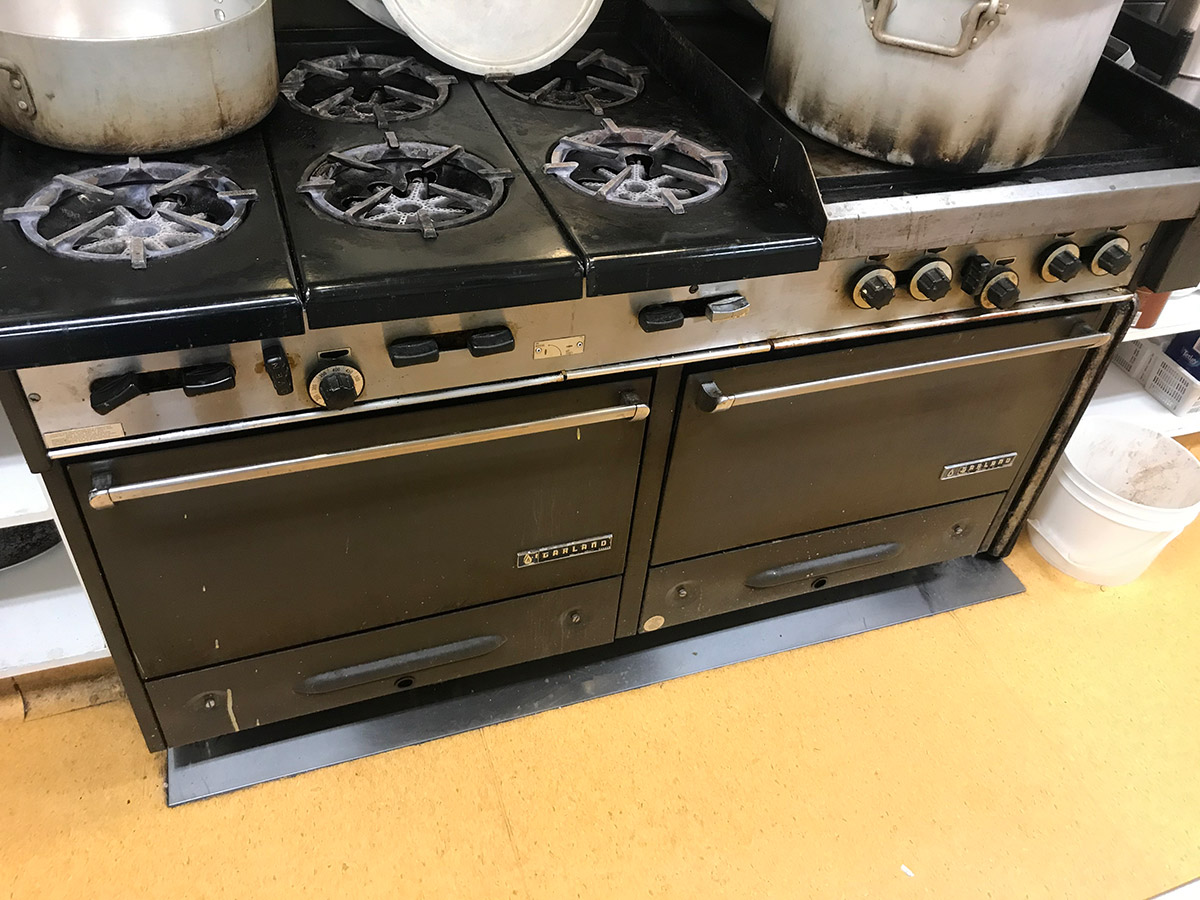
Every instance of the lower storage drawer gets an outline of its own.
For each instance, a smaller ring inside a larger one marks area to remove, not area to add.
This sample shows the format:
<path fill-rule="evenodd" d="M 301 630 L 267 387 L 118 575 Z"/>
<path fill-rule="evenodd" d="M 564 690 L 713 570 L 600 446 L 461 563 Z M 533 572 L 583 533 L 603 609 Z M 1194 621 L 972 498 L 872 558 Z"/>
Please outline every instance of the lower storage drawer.
<path fill-rule="evenodd" d="M 675 625 L 813 591 L 975 554 L 1005 497 L 997 494 L 738 549 L 655 568 L 649 574 L 641 617 L 641 630 L 652 620 L 651 628 Z"/>
<path fill-rule="evenodd" d="M 621 578 L 610 579 L 501 602 L 150 681 L 147 689 L 168 746 L 177 746 L 394 692 L 610 642 L 614 637 Z"/>

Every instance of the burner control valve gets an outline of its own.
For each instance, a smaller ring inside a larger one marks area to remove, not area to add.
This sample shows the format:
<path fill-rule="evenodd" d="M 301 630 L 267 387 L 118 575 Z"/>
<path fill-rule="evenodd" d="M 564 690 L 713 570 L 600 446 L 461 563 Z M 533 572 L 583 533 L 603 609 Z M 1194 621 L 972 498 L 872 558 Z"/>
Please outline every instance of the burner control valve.
<path fill-rule="evenodd" d="M 961 285 L 963 290 L 974 297 L 981 307 L 988 309 L 1012 309 L 1020 299 L 1020 282 L 1018 274 L 1006 266 L 996 265 L 982 255 L 976 254 L 969 258 L 963 266 Z"/>
<path fill-rule="evenodd" d="M 938 301 L 947 296 L 951 290 L 954 271 L 950 263 L 939 257 L 929 257 L 918 262 L 913 268 L 908 290 L 911 296 L 918 301 Z"/>
<path fill-rule="evenodd" d="M 1076 244 L 1069 242 L 1065 242 L 1054 245 L 1043 258 L 1041 269 L 1041 277 L 1048 283 L 1060 282 L 1065 283 L 1069 282 L 1082 272 L 1085 268 L 1080 247 Z"/>
<path fill-rule="evenodd" d="M 1129 269 L 1133 262 L 1129 241 L 1120 235 L 1110 234 L 1104 237 L 1091 249 L 1090 258 L 1090 268 L 1093 274 L 1099 276 L 1119 276 Z"/>
<path fill-rule="evenodd" d="M 896 273 L 884 266 L 872 266 L 860 271 L 849 286 L 850 294 L 855 305 L 863 309 L 883 310 L 894 298 L 897 285 Z"/>

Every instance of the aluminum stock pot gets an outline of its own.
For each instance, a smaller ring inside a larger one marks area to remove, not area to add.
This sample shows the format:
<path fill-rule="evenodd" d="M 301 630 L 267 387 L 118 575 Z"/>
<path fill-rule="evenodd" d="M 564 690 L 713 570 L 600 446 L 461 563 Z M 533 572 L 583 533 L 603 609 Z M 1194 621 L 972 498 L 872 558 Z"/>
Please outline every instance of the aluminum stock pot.
<path fill-rule="evenodd" d="M 1036 162 L 1054 148 L 1077 111 L 1122 5 L 1122 0 L 779 0 L 773 22 L 767 63 L 766 93 L 792 121 L 816 136 L 860 154 L 898 164 L 983 172 L 1018 168 Z"/>
<path fill-rule="evenodd" d="M 15 133 L 44 144 L 77 151 L 122 154 L 161 152 L 210 143 L 251 127 L 268 113 L 276 100 L 278 80 L 270 0 L 21 0 L 2 0 L 0 10 L 0 123 Z"/>

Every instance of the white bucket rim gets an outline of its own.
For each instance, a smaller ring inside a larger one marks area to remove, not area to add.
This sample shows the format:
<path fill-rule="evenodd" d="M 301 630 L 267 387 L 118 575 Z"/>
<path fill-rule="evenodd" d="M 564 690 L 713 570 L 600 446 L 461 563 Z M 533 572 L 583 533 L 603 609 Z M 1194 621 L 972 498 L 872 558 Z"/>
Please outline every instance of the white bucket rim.
<path fill-rule="evenodd" d="M 1185 526 L 1200 515 L 1200 501 L 1185 507 L 1162 507 L 1143 504 L 1129 499 L 1103 486 L 1088 475 L 1072 458 L 1072 444 L 1078 452 L 1080 445 L 1075 443 L 1083 428 L 1108 425 L 1153 436 L 1174 448 L 1168 452 L 1175 454 L 1180 462 L 1200 474 L 1200 461 L 1188 450 L 1168 435 L 1149 427 L 1111 416 L 1088 416 L 1081 423 L 1065 450 L 1062 461 L 1063 472 L 1078 489 L 1131 520 L 1131 527 L 1143 527 L 1133 523 L 1144 521 L 1152 521 L 1162 525 L 1164 519 L 1179 519 Z M 1142 530 L 1172 530 L 1157 527 Z"/>

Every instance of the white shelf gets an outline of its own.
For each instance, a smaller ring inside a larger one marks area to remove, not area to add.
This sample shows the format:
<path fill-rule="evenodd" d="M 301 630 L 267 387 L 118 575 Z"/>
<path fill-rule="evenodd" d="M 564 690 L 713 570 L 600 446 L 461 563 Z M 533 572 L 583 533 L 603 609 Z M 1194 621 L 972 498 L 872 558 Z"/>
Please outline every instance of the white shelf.
<path fill-rule="evenodd" d="M 1200 433 L 1200 412 L 1185 416 L 1177 416 L 1162 405 L 1144 390 L 1143 386 L 1118 369 L 1109 368 L 1088 410 L 1088 415 L 1099 414 L 1125 420 L 1151 428 L 1171 436 L 1178 436 Z"/>
<path fill-rule="evenodd" d="M 60 544 L 41 556 L 0 571 L 0 678 L 102 658 L 109 655 L 105 642 L 66 547 Z"/>
<path fill-rule="evenodd" d="M 0 528 L 51 520 L 53 513 L 40 477 L 29 472 L 6 417 L 0 413 Z"/>
<path fill-rule="evenodd" d="M 1173 335 L 1190 331 L 1200 331 L 1200 291 L 1184 291 L 1173 294 L 1167 303 L 1157 323 L 1152 327 L 1143 329 L 1137 328 L 1131 329 L 1124 340 L 1131 341 Z"/>

